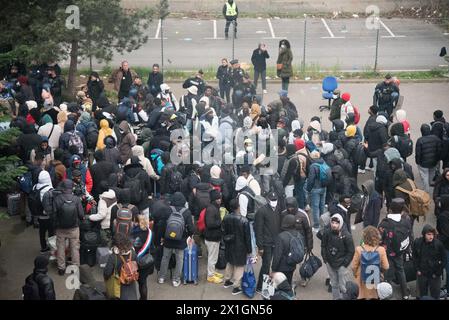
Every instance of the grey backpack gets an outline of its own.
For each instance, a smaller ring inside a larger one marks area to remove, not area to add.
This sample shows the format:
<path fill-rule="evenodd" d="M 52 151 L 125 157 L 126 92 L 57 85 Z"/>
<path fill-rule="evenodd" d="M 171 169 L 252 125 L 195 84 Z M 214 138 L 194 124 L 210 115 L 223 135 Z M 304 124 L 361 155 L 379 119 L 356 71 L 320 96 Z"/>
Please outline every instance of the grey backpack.
<path fill-rule="evenodd" d="M 184 208 L 180 211 L 181 212 L 176 211 L 176 207 L 171 206 L 172 212 L 170 216 L 167 221 L 167 224 L 165 234 L 165 239 L 176 240 L 182 240 L 184 234 L 185 226 L 185 221 L 183 216 L 183 212 L 188 209 Z"/>

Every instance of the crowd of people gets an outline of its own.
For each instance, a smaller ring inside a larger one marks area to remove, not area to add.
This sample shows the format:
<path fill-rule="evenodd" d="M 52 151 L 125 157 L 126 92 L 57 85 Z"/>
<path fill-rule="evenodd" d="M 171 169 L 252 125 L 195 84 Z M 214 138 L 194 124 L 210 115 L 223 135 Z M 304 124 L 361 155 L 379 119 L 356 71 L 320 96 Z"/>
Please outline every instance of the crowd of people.
<path fill-rule="evenodd" d="M 229 64 L 225 58 L 217 73 L 219 88 L 206 84 L 201 70 L 182 84 L 185 94 L 177 99 L 155 63 L 146 83 L 125 61 L 110 77 L 119 98 L 118 105 L 107 99 L 101 77 L 94 71 L 74 101 L 63 101 L 60 68 L 55 64 L 28 67 L 28 72 L 13 66 L 0 87 L 1 102 L 9 107 L 13 118 L 10 125 L 22 131 L 17 140 L 18 155 L 29 171 L 19 179 L 22 216 L 26 224 L 38 228 L 41 254 L 36 260 L 34 274 L 27 278 L 26 298 L 55 299 L 52 281 L 47 275 L 48 257 L 55 257 L 59 275 L 64 276 L 68 265 L 94 265 L 102 257 L 108 298 L 148 299 L 148 277 L 156 267 L 158 284 L 170 281 L 175 288 L 191 279 L 185 275 L 186 252 L 194 253 L 195 259 L 207 254 L 207 282 L 231 288 L 234 296 L 243 292 L 242 279 L 247 265 L 263 260 L 255 289 L 261 293 L 265 282 L 264 275 L 271 275 L 276 290 L 273 299 L 291 299 L 295 294 L 296 280 L 292 277 L 303 259 L 316 253 L 326 266 L 329 277 L 327 284 L 334 299 L 382 299 L 391 297 L 391 282 L 399 283 L 403 299 L 410 299 L 409 281 L 417 279 L 418 296 L 439 299 L 443 272 L 449 272 L 449 125 L 440 109 L 434 112 L 433 121 L 421 125 L 422 136 L 413 144 L 406 110 L 397 108 L 400 83 L 389 74 L 374 90 L 373 105 L 368 108 L 369 117 L 362 127 L 359 109 L 351 103 L 351 94 L 335 90 L 328 120 L 332 122 L 332 131 L 326 132 L 319 116 L 306 121 L 288 96 L 288 74 L 284 77 L 279 99 L 265 105 L 248 75 L 235 59 Z M 413 222 L 424 216 L 427 203 L 421 200 L 433 190 L 437 224 L 424 226 L 421 237 L 414 239 Z M 410 164 L 413 151 L 425 192 L 417 201 L 415 179 Z M 262 44 L 253 54 L 253 61 L 262 74 L 268 54 Z M 355 223 L 363 223 L 362 244 L 356 246 L 352 237 Z M 283 39 L 279 48 L 292 68 L 290 45 Z M 368 169 L 375 176 L 361 184 L 358 180 Z M 314 236 L 321 240 L 321 253 L 314 245 Z M 281 62 L 278 71 L 287 73 L 286 64 Z M 300 284 L 305 288 L 310 278 L 301 278 Z M 381 220 L 381 209 L 386 206 L 387 216 Z M 371 274 L 369 268 L 374 266 L 379 270 Z M 262 91 L 267 89 L 262 75 Z M 357 283 L 349 281 L 352 272 Z M 442 291 L 449 288 L 448 279 Z"/>

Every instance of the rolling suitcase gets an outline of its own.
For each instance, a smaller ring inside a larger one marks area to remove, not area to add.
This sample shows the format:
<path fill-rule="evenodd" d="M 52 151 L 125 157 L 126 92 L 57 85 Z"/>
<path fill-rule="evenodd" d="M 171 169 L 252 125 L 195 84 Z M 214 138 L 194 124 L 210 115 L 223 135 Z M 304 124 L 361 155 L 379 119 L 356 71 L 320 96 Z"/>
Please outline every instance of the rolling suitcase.
<path fill-rule="evenodd" d="M 187 246 L 184 251 L 183 268 L 183 283 L 185 284 L 189 283 L 198 284 L 198 249 L 197 245 L 194 243 Z"/>
<path fill-rule="evenodd" d="M 13 193 L 7 195 L 7 212 L 9 216 L 14 216 L 19 214 L 20 202 L 21 197 L 20 193 Z"/>

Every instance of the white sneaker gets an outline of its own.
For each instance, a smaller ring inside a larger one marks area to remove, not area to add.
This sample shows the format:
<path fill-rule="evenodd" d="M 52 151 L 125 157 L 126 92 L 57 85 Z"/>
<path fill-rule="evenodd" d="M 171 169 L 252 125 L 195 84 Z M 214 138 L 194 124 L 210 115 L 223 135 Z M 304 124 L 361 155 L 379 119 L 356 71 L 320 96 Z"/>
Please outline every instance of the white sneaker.
<path fill-rule="evenodd" d="M 309 212 L 311 209 L 310 205 L 307 204 L 305 208 L 305 211 Z"/>
<path fill-rule="evenodd" d="M 265 89 L 264 91 L 263 89 L 263 93 L 266 94 L 269 92 Z"/>
<path fill-rule="evenodd" d="M 165 283 L 165 279 L 161 278 L 158 279 L 158 284 L 164 284 Z"/>
<path fill-rule="evenodd" d="M 356 230 L 356 226 L 354 225 L 352 225 L 351 228 L 351 230 Z"/>
<path fill-rule="evenodd" d="M 367 167 L 366 170 L 373 172 L 374 172 L 374 168 Z"/>
<path fill-rule="evenodd" d="M 179 280 L 173 280 L 172 283 L 174 287 L 179 287 L 181 283 Z"/>
<path fill-rule="evenodd" d="M 363 169 L 358 169 L 358 173 L 361 174 L 365 174 L 366 171 L 364 169 L 362 170 Z"/>

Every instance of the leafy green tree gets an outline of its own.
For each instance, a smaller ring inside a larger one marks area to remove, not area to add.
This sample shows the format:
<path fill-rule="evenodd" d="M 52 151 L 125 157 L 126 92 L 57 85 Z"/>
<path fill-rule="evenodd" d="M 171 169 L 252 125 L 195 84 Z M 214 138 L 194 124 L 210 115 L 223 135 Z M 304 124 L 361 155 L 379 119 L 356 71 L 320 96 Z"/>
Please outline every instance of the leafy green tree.
<path fill-rule="evenodd" d="M 5 156 L 0 157 L 0 192 L 5 192 L 12 191 L 16 184 L 17 178 L 27 171 L 27 169 L 20 165 L 20 160 L 17 156 L 13 155 L 9 155 L 8 149 L 9 149 L 14 145 L 15 141 L 21 132 L 18 128 L 13 128 L 0 132 L 0 153 Z"/>

